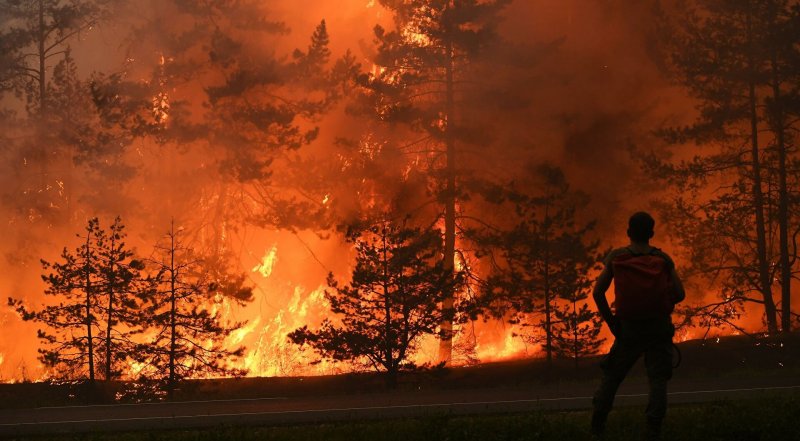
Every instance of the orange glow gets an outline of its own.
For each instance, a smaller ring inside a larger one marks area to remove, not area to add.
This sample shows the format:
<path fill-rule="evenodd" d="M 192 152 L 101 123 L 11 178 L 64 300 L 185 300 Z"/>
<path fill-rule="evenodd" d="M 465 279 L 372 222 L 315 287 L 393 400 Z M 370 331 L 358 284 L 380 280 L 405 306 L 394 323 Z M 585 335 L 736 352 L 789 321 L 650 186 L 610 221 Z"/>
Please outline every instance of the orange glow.
<path fill-rule="evenodd" d="M 255 342 L 249 348 L 245 357 L 244 366 L 249 371 L 249 375 L 258 377 L 273 376 L 321 375 L 341 372 L 347 366 L 335 366 L 328 361 L 312 364 L 316 357 L 308 351 L 300 348 L 289 341 L 286 334 L 304 325 L 321 321 L 321 318 L 327 316 L 329 304 L 324 297 L 324 287 L 320 287 L 308 293 L 297 287 L 289 303 L 267 322 L 262 323 L 259 316 L 251 324 L 241 330 L 241 335 L 236 338 L 240 341 L 247 337 L 255 337 Z"/>
<path fill-rule="evenodd" d="M 3 225 L 41 225 L 39 230 L 24 230 L 33 242 L 41 232 L 47 255 L 24 256 L 29 260 L 15 267 L 4 265 L 18 256 L 4 255 L 0 290 L 38 307 L 44 300 L 39 258 L 55 261 L 62 246 L 70 246 L 83 218 L 101 212 L 127 209 L 127 191 L 138 193 L 147 214 L 129 224 L 132 242 L 144 257 L 152 250 L 152 239 L 167 225 L 169 216 L 180 214 L 188 217 L 196 230 L 197 248 L 232 255 L 231 269 L 247 275 L 247 283 L 254 288 L 255 301 L 242 307 L 217 292 L 206 307 L 231 322 L 247 322 L 226 339 L 227 348 L 246 347 L 241 364 L 253 376 L 323 375 L 358 370 L 364 367 L 345 363 L 317 362 L 316 355 L 289 342 L 287 334 L 302 326 L 314 327 L 326 318 L 333 318 L 325 294 L 327 272 L 345 279 L 352 270 L 352 249 L 333 232 L 322 238 L 314 232 L 258 228 L 237 223 L 264 207 L 246 197 L 254 188 L 233 182 L 212 166 L 222 155 L 214 142 L 236 144 L 234 139 L 204 140 L 203 148 L 186 153 L 173 149 L 166 158 L 156 144 L 138 140 L 125 160 L 146 172 L 97 206 L 82 204 L 72 181 L 61 176 L 38 188 L 21 186 L 20 194 L 31 199 L 53 190 L 62 198 L 72 197 L 71 218 L 60 227 L 42 221 L 42 212 L 30 209 L 12 213 Z M 555 49 L 541 69 L 528 77 L 531 83 L 541 82 L 541 90 L 510 89 L 504 92 L 537 102 L 535 108 L 518 112 L 520 132 L 496 134 L 510 145 L 523 144 L 538 156 L 572 167 L 580 183 L 597 201 L 605 229 L 616 221 L 603 204 L 627 210 L 609 190 L 617 180 L 598 190 L 597 174 L 585 179 L 583 172 L 596 164 L 572 166 L 572 162 L 626 161 L 615 157 L 581 157 L 580 144 L 591 145 L 596 152 L 619 151 L 620 139 L 647 142 L 655 123 L 689 114 L 693 103 L 660 78 L 657 68 L 647 69 L 646 56 L 631 50 L 618 50 L 629 40 L 628 17 L 619 17 L 603 8 L 581 7 L 582 16 L 572 17 L 578 1 L 534 2 L 542 13 L 529 14 L 527 2 L 516 2 L 508 16 L 511 25 L 504 31 L 527 44 L 563 41 L 566 56 Z M 275 45 L 306 46 L 308 30 L 323 17 L 328 21 L 334 58 L 350 47 L 366 74 L 381 78 L 388 70 L 370 61 L 373 24 L 391 27 L 390 19 L 377 0 L 313 1 L 307 11 L 295 6 L 301 2 L 278 1 L 286 11 L 288 27 L 294 31 Z M 541 344 L 531 342 L 533 329 L 500 321 L 483 319 L 456 327 L 454 365 L 542 356 Z M 36 323 L 23 322 L 7 308 L 0 316 L 5 335 L 0 338 L 0 382 L 45 379 L 54 376 L 37 361 Z M 209 74 L 201 80 L 178 86 L 163 84 L 143 95 L 143 114 L 165 130 L 180 121 L 198 122 L 205 116 L 203 106 L 186 109 L 204 89 L 228 79 Z M 377 160 L 393 146 L 412 142 L 362 130 L 361 121 L 353 123 L 340 108 L 335 115 L 308 124 L 320 124 L 323 139 L 309 148 L 326 150 L 337 136 L 357 139 L 356 151 L 366 160 Z M 330 187 L 303 197 L 333 213 L 349 196 L 370 210 L 384 201 L 365 179 L 350 195 Z M 438 152 L 428 153 L 428 145 L 396 162 L 401 181 L 428 166 Z M 127 58 L 128 65 L 147 57 L 159 76 L 170 69 L 174 60 L 147 46 L 148 55 Z M 437 362 L 437 340 L 428 336 L 413 361 L 420 365 Z M 762 328 L 758 306 L 754 305 L 734 323 L 748 332 Z M 409 25 L 398 33 L 408 42 L 424 48 L 434 43 L 421 30 Z M 487 271 L 474 256 L 458 254 L 455 268 L 481 274 Z M 706 329 L 683 328 L 674 337 L 679 343 L 704 336 Z M 625 124 L 614 121 L 606 125 L 618 131 L 591 138 L 595 126 L 602 126 L 615 115 L 624 115 Z M 629 117 L 642 101 L 646 109 L 668 102 L 656 115 Z M 360 166 L 349 156 L 339 155 L 335 168 L 342 172 Z M 130 360 L 126 377 L 134 378 L 147 367 Z M 689 293 L 689 302 L 717 298 L 716 292 Z M 603 76 L 609 66 L 626 73 L 613 83 Z M 595 30 L 588 36 L 573 30 L 572 20 L 586 20 L 582 27 Z M 481 154 L 483 146 L 464 146 L 464 158 Z M 276 193 L 285 190 L 287 178 L 276 171 Z M 603 246 L 623 243 L 604 229 Z M 442 112 L 434 124 L 443 132 L 449 123 Z M 711 329 L 709 337 L 740 333 L 726 329 Z M 474 284 L 457 294 L 462 298 L 474 294 L 480 288 Z M 23 156 L 18 162 L 25 168 L 33 168 L 34 160 Z M 396 83 L 403 70 L 397 68 L 385 82 Z M 281 150 L 275 169 L 281 166 L 280 160 L 295 154 Z M 628 179 L 629 173 L 615 169 L 607 173 Z M 604 326 L 605 349 L 611 344 L 611 336 Z M 470 248 L 461 238 L 457 238 L 456 248 Z M 152 78 L 151 69 L 133 78 Z M 569 10 L 569 18 L 548 23 Z M 503 169 L 501 179 L 515 177 Z M 625 125 L 634 118 L 641 127 Z M 241 212 L 228 212 L 231 206 L 240 207 Z"/>

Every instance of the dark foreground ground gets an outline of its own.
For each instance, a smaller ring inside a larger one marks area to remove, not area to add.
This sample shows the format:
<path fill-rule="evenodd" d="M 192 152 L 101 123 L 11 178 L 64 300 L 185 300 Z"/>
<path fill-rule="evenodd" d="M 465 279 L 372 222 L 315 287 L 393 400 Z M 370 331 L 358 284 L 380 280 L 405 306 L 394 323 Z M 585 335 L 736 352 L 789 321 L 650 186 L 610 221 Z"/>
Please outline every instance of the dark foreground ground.
<path fill-rule="evenodd" d="M 455 417 L 443 415 L 418 418 L 324 424 L 260 427 L 255 426 L 239 427 L 225 426 L 199 430 L 173 430 L 102 433 L 16 438 L 17 440 L 98 441 L 122 440 L 127 441 L 202 441 L 206 440 L 235 441 L 303 441 L 307 440 L 344 441 L 489 441 L 509 440 L 554 441 L 588 440 L 589 413 L 585 411 L 557 412 L 539 412 L 500 415 Z M 800 394 L 784 395 L 756 399 L 673 406 L 669 412 L 664 431 L 664 440 L 688 441 L 799 441 Z M 628 441 L 640 440 L 643 429 L 642 407 L 628 407 L 612 412 L 607 433 L 609 440 Z"/>
<path fill-rule="evenodd" d="M 723 381 L 726 388 L 758 378 L 757 385 L 784 385 L 790 382 L 800 383 L 800 332 L 791 335 L 757 339 L 747 336 L 740 336 L 688 341 L 678 344 L 683 359 L 675 374 L 676 380 L 705 386 L 709 382 Z M 528 359 L 482 364 L 470 367 L 431 369 L 401 375 L 397 392 L 453 392 L 461 390 L 496 388 L 504 389 L 559 390 L 566 394 L 581 390 L 599 380 L 599 357 L 581 360 L 577 368 L 571 360 L 556 360 L 550 368 L 542 359 Z M 222 379 L 187 381 L 181 384 L 173 401 L 225 400 L 271 397 L 336 397 L 389 392 L 381 376 L 372 372 L 331 376 Z M 109 384 L 100 381 L 91 391 L 87 384 L 52 384 L 40 383 L 0 384 L 0 410 L 43 407 L 152 402 L 164 398 L 151 396 L 145 387 L 136 384 L 116 382 Z M 641 360 L 630 374 L 631 381 L 644 380 L 644 369 Z"/>
<path fill-rule="evenodd" d="M 131 392 L 132 384 L 102 384 L 89 395 L 84 384 L 51 385 L 39 384 L 0 385 L 0 437 L 13 439 L 106 440 L 203 440 L 207 439 L 344 440 L 559 440 L 586 439 L 590 398 L 599 377 L 597 359 L 585 361 L 577 367 L 566 361 L 549 368 L 541 360 L 524 360 L 453 369 L 436 369 L 403 376 L 398 389 L 388 390 L 379 376 L 368 374 L 298 378 L 254 378 L 189 382 L 182 384 L 175 403 L 134 404 L 148 397 Z M 800 338 L 796 336 L 758 340 L 743 337 L 682 343 L 683 361 L 671 385 L 670 440 L 799 440 L 800 419 Z M 618 403 L 622 410 L 611 419 L 611 440 L 638 439 L 647 383 L 640 364 L 622 387 Z"/>

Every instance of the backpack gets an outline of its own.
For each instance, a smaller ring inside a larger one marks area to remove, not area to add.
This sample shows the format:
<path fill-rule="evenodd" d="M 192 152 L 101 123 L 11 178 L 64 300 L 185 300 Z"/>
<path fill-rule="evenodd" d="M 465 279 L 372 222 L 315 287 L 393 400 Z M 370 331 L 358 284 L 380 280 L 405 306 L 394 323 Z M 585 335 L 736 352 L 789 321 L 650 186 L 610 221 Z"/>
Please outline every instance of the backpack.
<path fill-rule="evenodd" d="M 613 257 L 611 261 L 615 287 L 615 294 L 616 314 L 620 319 L 635 320 L 648 319 L 671 314 L 674 308 L 673 290 L 671 274 L 672 263 L 666 255 L 655 247 L 648 254 L 637 254 L 626 247 L 627 253 L 620 253 Z"/>

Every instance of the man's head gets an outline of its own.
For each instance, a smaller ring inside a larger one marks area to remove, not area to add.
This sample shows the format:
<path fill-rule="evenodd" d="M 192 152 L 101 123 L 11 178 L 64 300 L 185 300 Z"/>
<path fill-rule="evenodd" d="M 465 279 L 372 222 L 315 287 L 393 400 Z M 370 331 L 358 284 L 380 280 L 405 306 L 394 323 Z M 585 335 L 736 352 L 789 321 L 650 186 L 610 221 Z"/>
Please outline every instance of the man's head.
<path fill-rule="evenodd" d="M 645 243 L 649 242 L 649 239 L 653 237 L 655 222 L 651 215 L 645 212 L 636 212 L 629 218 L 627 234 L 630 239 L 634 242 Z"/>

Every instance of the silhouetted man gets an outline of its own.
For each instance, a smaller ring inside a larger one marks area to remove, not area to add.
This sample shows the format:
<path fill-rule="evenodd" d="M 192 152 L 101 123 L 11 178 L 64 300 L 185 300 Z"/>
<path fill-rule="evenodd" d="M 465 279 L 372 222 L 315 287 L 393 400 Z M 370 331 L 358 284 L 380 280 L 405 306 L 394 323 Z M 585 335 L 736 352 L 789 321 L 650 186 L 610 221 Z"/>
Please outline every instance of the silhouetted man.
<path fill-rule="evenodd" d="M 667 254 L 648 244 L 654 233 L 655 220 L 647 213 L 638 212 L 630 216 L 627 233 L 631 243 L 626 247 L 613 250 L 604 261 L 604 269 L 597 279 L 593 293 L 599 312 L 615 337 L 614 343 L 602 363 L 603 378 L 600 386 L 594 397 L 591 427 L 593 439 L 602 439 L 607 417 L 612 407 L 615 395 L 620 384 L 640 356 L 644 354 L 649 386 L 649 400 L 646 411 L 648 440 L 658 440 L 667 405 L 667 383 L 672 375 L 672 339 L 674 331 L 670 315 L 676 304 L 685 298 L 685 292 L 675 270 L 674 263 Z M 615 284 L 615 313 L 612 313 L 605 295 L 613 279 Z"/>

